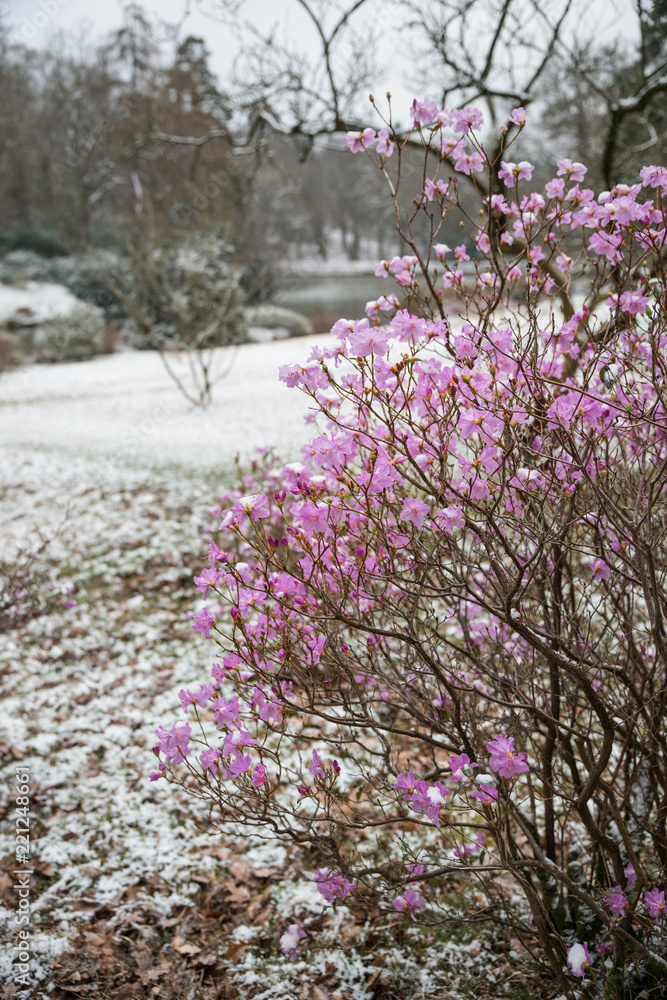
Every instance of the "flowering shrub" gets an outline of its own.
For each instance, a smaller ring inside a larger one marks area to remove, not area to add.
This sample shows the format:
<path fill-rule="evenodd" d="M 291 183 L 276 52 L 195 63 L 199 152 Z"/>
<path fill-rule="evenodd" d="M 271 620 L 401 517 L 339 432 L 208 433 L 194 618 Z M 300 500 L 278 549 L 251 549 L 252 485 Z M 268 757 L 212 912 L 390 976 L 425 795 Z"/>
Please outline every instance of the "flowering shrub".
<path fill-rule="evenodd" d="M 180 693 L 187 720 L 158 730 L 156 779 L 167 775 L 211 802 L 221 824 L 247 824 L 311 848 L 321 865 L 311 877 L 329 904 L 372 902 L 401 919 L 431 922 L 486 917 L 524 941 L 537 936 L 542 958 L 568 996 L 577 978 L 604 981 L 605 996 L 622 996 L 623 980 L 667 973 L 664 885 L 667 877 L 666 590 L 667 477 L 665 212 L 667 169 L 645 167 L 639 183 L 596 195 L 583 185 L 586 167 L 564 158 L 542 191 L 528 186 L 534 167 L 507 157 L 526 120 L 520 108 L 501 129 L 499 156 L 491 161 L 479 139 L 482 115 L 474 108 L 444 112 L 430 101 L 413 104 L 414 133 L 424 146 L 424 182 L 409 219 L 396 218 L 410 253 L 377 266 L 398 288 L 368 308 L 366 319 L 336 322 L 328 345 L 314 349 L 307 363 L 282 366 L 279 377 L 307 395 L 317 428 L 299 463 L 256 462 L 241 495 L 224 496 L 220 535 L 210 542 L 209 565 L 195 580 L 206 604 L 193 626 L 223 649 L 202 689 Z M 385 176 L 396 200 L 404 143 L 387 121 L 383 129 L 348 137 L 351 152 L 365 151 Z M 461 212 L 466 239 L 452 251 L 437 238 L 449 212 Z M 471 177 L 479 196 L 480 215 L 466 215 L 458 199 L 458 174 Z M 281 945 L 293 957 L 301 939 L 292 924 Z M 424 246 L 415 235 L 417 218 L 425 219 L 430 237 Z"/>

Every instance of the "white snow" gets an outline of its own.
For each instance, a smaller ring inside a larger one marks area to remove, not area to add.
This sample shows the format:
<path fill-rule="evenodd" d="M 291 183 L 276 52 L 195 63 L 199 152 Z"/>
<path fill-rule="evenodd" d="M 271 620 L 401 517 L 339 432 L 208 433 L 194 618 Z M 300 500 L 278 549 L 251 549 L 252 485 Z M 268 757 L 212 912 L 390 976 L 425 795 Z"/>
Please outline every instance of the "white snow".
<path fill-rule="evenodd" d="M 24 284 L 14 286 L 0 284 L 0 324 L 6 323 L 19 310 L 30 310 L 34 315 L 36 321 L 40 322 L 62 315 L 69 315 L 80 301 L 65 287 L 59 284 L 29 281 Z"/>
<path fill-rule="evenodd" d="M 243 345 L 237 349 L 230 373 L 215 386 L 213 403 L 206 411 L 189 404 L 168 375 L 157 351 L 124 352 L 80 363 L 53 365 L 32 365 L 3 375 L 0 381 L 0 444 L 56 451 L 66 455 L 95 457 L 109 464 L 128 463 L 139 468 L 163 468 L 178 465 L 191 469 L 217 470 L 230 464 L 237 452 L 246 457 L 258 446 L 275 446 L 287 457 L 298 458 L 298 449 L 310 436 L 303 419 L 307 401 L 299 390 L 290 389 L 278 380 L 278 368 L 283 363 L 305 362 L 314 344 L 325 341 L 327 334 L 313 337 Z M 230 357 L 223 349 L 219 352 L 221 365 L 227 365 Z"/>

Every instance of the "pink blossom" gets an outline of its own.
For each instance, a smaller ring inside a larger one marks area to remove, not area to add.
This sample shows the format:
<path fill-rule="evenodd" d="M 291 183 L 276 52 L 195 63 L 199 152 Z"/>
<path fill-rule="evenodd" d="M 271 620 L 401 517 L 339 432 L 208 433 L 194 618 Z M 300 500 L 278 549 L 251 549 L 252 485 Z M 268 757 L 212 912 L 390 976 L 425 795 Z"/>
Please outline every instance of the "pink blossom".
<path fill-rule="evenodd" d="M 391 325 L 393 331 L 396 338 L 402 341 L 416 340 L 425 334 L 425 325 L 424 320 L 412 315 L 405 310 L 400 310 L 393 319 Z"/>
<path fill-rule="evenodd" d="M 580 944 L 576 942 L 567 950 L 567 965 L 572 975 L 582 979 L 583 986 L 585 983 L 585 974 L 587 969 L 591 967 L 593 960 L 589 952 L 587 943 Z"/>
<path fill-rule="evenodd" d="M 418 782 L 413 772 L 409 771 L 406 775 L 399 774 L 393 787 L 400 792 L 404 800 L 409 800 L 414 793 Z"/>
<path fill-rule="evenodd" d="M 280 948 L 284 955 L 288 955 L 291 961 L 295 961 L 303 947 L 298 943 L 307 936 L 300 922 L 287 926 L 287 929 L 280 938 Z"/>
<path fill-rule="evenodd" d="M 158 744 L 154 749 L 158 752 L 164 753 L 167 761 L 180 762 L 191 753 L 189 743 L 190 743 L 191 729 L 190 724 L 186 722 L 178 722 L 169 732 L 162 727 L 157 727 Z"/>
<path fill-rule="evenodd" d="M 367 319 L 359 323 L 355 323 L 354 328 L 348 335 L 348 340 L 350 347 L 350 354 L 359 357 L 363 357 L 373 354 L 384 357 L 389 351 L 389 343 L 391 336 L 391 331 L 385 327 L 370 326 Z"/>
<path fill-rule="evenodd" d="M 470 793 L 471 797 L 474 798 L 479 799 L 483 805 L 492 805 L 498 798 L 498 792 L 494 785 L 481 784 L 479 788 Z"/>
<path fill-rule="evenodd" d="M 212 775 L 214 774 L 218 766 L 218 762 L 221 754 L 219 749 L 215 748 L 208 748 L 200 754 L 200 762 L 203 769 L 207 771 Z"/>
<path fill-rule="evenodd" d="M 467 108 L 451 110 L 450 115 L 451 121 L 455 132 L 466 134 L 472 129 L 478 129 L 482 127 L 484 120 L 482 112 L 475 107 L 465 107 Z"/>
<path fill-rule="evenodd" d="M 260 763 L 258 763 L 255 768 L 252 776 L 251 783 L 253 787 L 262 787 L 265 783 L 265 767 Z"/>
<path fill-rule="evenodd" d="M 347 880 L 338 869 L 332 871 L 328 868 L 324 868 L 316 870 L 315 881 L 319 892 L 328 902 L 333 903 L 336 898 L 344 900 L 354 887 L 356 882 Z"/>
<path fill-rule="evenodd" d="M 194 577 L 194 583 L 201 592 L 204 600 L 208 597 L 209 590 L 217 585 L 218 580 L 220 576 L 220 570 L 210 567 L 204 569 L 200 575 Z"/>
<path fill-rule="evenodd" d="M 279 379 L 287 384 L 291 388 L 297 387 L 301 381 L 302 371 L 302 367 L 297 364 L 285 364 L 279 367 Z"/>
<path fill-rule="evenodd" d="M 228 703 L 224 698 L 220 698 L 213 702 L 212 706 L 214 711 L 216 722 L 219 728 L 227 727 L 236 723 L 240 720 L 241 714 L 238 696 L 234 696 Z"/>
<path fill-rule="evenodd" d="M 667 191 L 667 168 L 660 166 L 652 166 L 643 166 L 640 171 L 640 176 L 644 187 L 650 186 L 656 188 L 661 187 L 663 191 Z"/>
<path fill-rule="evenodd" d="M 249 517 L 253 520 L 267 518 L 270 514 L 270 510 L 267 496 L 264 494 L 254 494 L 246 496 L 240 497 L 233 506 L 223 517 L 221 524 L 221 530 L 238 523 L 239 519 L 245 517 Z"/>
<path fill-rule="evenodd" d="M 383 127 L 378 133 L 376 147 L 378 153 L 387 157 L 388 159 L 392 155 L 394 148 L 394 144 L 391 140 L 391 130 L 387 127 Z"/>
<path fill-rule="evenodd" d="M 404 891 L 403 895 L 392 901 L 392 904 L 398 912 L 412 913 L 426 909 L 426 904 L 421 894 L 408 888 Z"/>
<path fill-rule="evenodd" d="M 644 906 L 649 913 L 655 920 L 658 926 L 661 917 L 665 912 L 666 906 L 665 895 L 665 891 L 662 891 L 656 887 L 644 893 Z"/>
<path fill-rule="evenodd" d="M 367 128 L 359 132 L 348 132 L 345 136 L 346 143 L 349 149 L 352 153 L 363 152 L 369 147 L 373 145 L 377 138 L 375 130 L 371 128 Z"/>
<path fill-rule="evenodd" d="M 631 889 L 633 888 L 637 880 L 636 872 L 634 867 L 630 862 L 624 870 L 624 874 L 626 879 L 627 887 Z"/>
<path fill-rule="evenodd" d="M 468 755 L 464 753 L 458 756 L 455 755 L 449 758 L 448 765 L 452 772 L 452 780 L 459 782 L 465 780 L 468 784 L 470 779 L 464 775 L 463 768 L 467 767 L 473 769 L 479 766 L 475 763 L 471 763 Z"/>
<path fill-rule="evenodd" d="M 622 235 L 615 233 L 610 233 L 602 230 L 592 234 L 589 240 L 589 247 L 600 255 L 604 256 L 613 263 L 617 262 L 621 260 L 621 255 L 618 249 L 622 242 Z"/>
<path fill-rule="evenodd" d="M 526 161 L 521 161 L 517 164 L 512 162 L 501 161 L 501 168 L 498 172 L 499 178 L 505 181 L 506 186 L 514 186 L 520 179 L 530 180 L 535 166 Z"/>
<path fill-rule="evenodd" d="M 414 99 L 411 108 L 411 114 L 415 127 L 427 125 L 436 119 L 438 112 L 438 108 L 435 101 L 427 99 L 423 101 L 419 101 Z"/>
<path fill-rule="evenodd" d="M 295 524 L 308 534 L 315 532 L 326 532 L 328 525 L 328 517 L 329 509 L 327 505 L 306 500 L 294 505 L 291 511 Z"/>
<path fill-rule="evenodd" d="M 456 505 L 449 505 L 445 508 L 439 508 L 434 513 L 434 519 L 437 525 L 443 529 L 446 534 L 452 534 L 455 529 L 462 529 L 465 525 L 465 523 L 461 507 Z"/>
<path fill-rule="evenodd" d="M 471 154 L 464 151 L 458 151 L 454 165 L 455 170 L 464 174 L 470 176 L 472 172 L 478 172 L 484 169 L 486 165 L 484 158 L 478 151 L 474 150 Z"/>
<path fill-rule="evenodd" d="M 607 904 L 611 912 L 615 915 L 622 916 L 629 906 L 629 902 L 622 889 L 621 886 L 617 886 L 607 895 L 606 900 Z"/>
<path fill-rule="evenodd" d="M 607 580 L 611 578 L 611 569 L 605 561 L 599 558 L 595 558 L 590 563 L 591 570 L 595 579 Z"/>
<path fill-rule="evenodd" d="M 417 528 L 422 527 L 429 512 L 430 508 L 424 501 L 417 497 L 413 498 L 406 498 L 403 504 L 403 508 L 399 516 L 400 520 L 410 522 Z"/>
<path fill-rule="evenodd" d="M 240 729 L 236 729 L 228 732 L 225 736 L 223 743 L 223 753 L 225 757 L 234 752 L 239 753 L 241 748 L 257 744 L 257 740 L 250 735 L 247 731 Z"/>
<path fill-rule="evenodd" d="M 322 779 L 325 777 L 325 773 L 323 763 L 315 749 L 312 752 L 312 762 L 309 768 L 309 772 L 314 776 Z"/>
<path fill-rule="evenodd" d="M 517 107 L 511 112 L 510 117 L 510 121 L 514 124 L 521 126 L 525 125 L 526 121 L 526 113 L 524 107 Z"/>
<path fill-rule="evenodd" d="M 208 639 L 210 635 L 211 628 L 215 626 L 215 621 L 206 607 L 204 607 L 200 612 L 193 615 L 193 630 L 197 631 L 201 634 L 203 638 Z"/>
<path fill-rule="evenodd" d="M 229 765 L 229 776 L 234 779 L 247 772 L 251 766 L 251 759 L 249 755 L 244 755 L 240 753 L 233 757 Z"/>
<path fill-rule="evenodd" d="M 571 159 L 565 158 L 557 161 L 558 173 L 559 176 L 565 175 L 567 179 L 579 183 L 583 181 L 588 169 L 582 163 L 574 162 Z"/>
<path fill-rule="evenodd" d="M 626 291 L 620 294 L 620 307 L 623 312 L 629 315 L 644 314 L 647 309 L 649 301 L 648 297 L 642 294 L 638 289 L 634 291 Z"/>
<path fill-rule="evenodd" d="M 527 772 L 529 769 L 526 752 L 514 753 L 514 738 L 509 738 L 500 734 L 486 744 L 490 757 L 489 765 L 493 771 L 498 772 L 501 777 L 510 778 L 514 775 Z"/>

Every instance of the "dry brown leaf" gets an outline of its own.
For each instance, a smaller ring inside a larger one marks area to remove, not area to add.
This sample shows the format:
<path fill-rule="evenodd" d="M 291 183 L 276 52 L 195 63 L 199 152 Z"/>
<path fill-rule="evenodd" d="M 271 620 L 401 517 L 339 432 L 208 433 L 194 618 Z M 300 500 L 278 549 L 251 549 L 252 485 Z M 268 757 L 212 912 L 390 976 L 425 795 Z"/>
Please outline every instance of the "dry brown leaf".
<path fill-rule="evenodd" d="M 184 955 L 195 955 L 200 953 L 202 949 L 198 946 L 192 943 L 186 943 L 176 949 L 178 953 Z"/>
<path fill-rule="evenodd" d="M 240 905 L 245 905 L 250 899 L 250 890 L 244 885 L 238 885 L 229 881 L 226 886 L 226 894 L 233 904 Z"/>
<path fill-rule="evenodd" d="M 237 964 L 242 961 L 248 948 L 248 943 L 244 942 L 235 942 L 229 941 L 227 947 L 227 958 L 235 964 Z"/>

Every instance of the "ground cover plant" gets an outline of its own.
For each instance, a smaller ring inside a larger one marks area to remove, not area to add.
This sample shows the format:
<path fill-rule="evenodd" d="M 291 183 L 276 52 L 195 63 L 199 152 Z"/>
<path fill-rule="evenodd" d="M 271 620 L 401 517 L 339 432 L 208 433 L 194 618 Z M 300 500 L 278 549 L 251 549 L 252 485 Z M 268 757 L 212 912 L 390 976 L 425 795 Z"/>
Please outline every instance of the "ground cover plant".
<path fill-rule="evenodd" d="M 665 563 L 667 448 L 665 393 L 665 168 L 646 166 L 637 182 L 597 194 L 585 187 L 586 166 L 564 157 L 543 189 L 531 184 L 533 165 L 511 152 L 526 123 L 520 107 L 484 147 L 482 114 L 475 108 L 445 111 L 429 101 L 414 101 L 412 133 L 396 135 L 389 115 L 380 129 L 347 135 L 352 153 L 366 153 L 387 180 L 407 254 L 377 266 L 396 287 L 368 309 L 366 319 L 336 322 L 330 342 L 302 364 L 283 365 L 280 378 L 306 394 L 315 431 L 301 462 L 283 466 L 268 455 L 222 503 L 220 528 L 210 541 L 209 564 L 195 580 L 205 602 L 193 627 L 221 647 L 206 684 L 181 690 L 182 716 L 157 727 L 155 782 L 173 781 L 206 803 L 220 829 L 246 828 L 303 850 L 303 878 L 335 909 L 389 925 L 417 935 L 439 926 L 482 928 L 490 922 L 548 975 L 550 996 L 662 996 L 667 978 L 667 817 Z M 407 219 L 398 211 L 402 153 L 407 142 L 424 146 L 424 176 Z M 281 948 L 295 962 L 318 951 L 318 930 L 304 919 L 282 927 Z M 461 213 L 462 243 L 453 249 L 438 241 L 447 214 Z M 457 190 L 465 181 L 477 191 L 479 214 L 463 211 Z"/>

